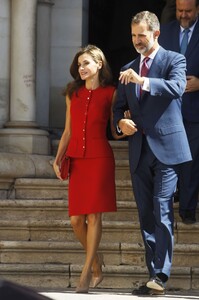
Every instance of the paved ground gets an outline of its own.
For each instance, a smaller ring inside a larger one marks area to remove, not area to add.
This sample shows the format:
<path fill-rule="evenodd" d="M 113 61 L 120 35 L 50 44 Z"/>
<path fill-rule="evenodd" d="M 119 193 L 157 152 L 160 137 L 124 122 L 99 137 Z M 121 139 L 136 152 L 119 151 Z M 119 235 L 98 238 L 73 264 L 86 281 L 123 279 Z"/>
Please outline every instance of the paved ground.
<path fill-rule="evenodd" d="M 151 296 L 149 297 L 133 296 L 130 292 L 126 291 L 104 290 L 98 290 L 89 292 L 89 294 L 77 294 L 73 291 L 69 290 L 61 292 L 49 292 L 41 293 L 50 299 L 57 300 L 88 300 L 86 299 L 93 300 L 147 300 L 156 299 L 161 300 L 161 299 L 168 300 L 194 300 L 199 299 L 199 293 L 193 292 L 195 293 L 181 292 L 167 292 L 165 296 Z"/>

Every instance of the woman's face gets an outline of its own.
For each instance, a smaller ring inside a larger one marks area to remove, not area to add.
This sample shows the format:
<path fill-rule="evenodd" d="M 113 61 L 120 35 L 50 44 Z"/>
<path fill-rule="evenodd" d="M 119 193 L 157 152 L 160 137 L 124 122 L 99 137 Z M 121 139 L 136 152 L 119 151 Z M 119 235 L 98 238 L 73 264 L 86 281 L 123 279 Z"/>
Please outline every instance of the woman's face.
<path fill-rule="evenodd" d="M 79 55 L 78 62 L 78 71 L 82 80 L 92 79 L 95 75 L 97 75 L 99 70 L 101 67 L 100 61 L 96 63 L 93 59 L 92 56 L 86 53 L 85 53 L 80 56 Z"/>

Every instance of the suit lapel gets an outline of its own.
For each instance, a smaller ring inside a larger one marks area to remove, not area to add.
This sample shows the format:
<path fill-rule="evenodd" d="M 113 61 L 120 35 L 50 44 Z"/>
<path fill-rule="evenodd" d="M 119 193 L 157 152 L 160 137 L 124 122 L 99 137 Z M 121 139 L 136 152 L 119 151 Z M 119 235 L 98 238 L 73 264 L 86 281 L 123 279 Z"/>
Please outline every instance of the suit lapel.
<path fill-rule="evenodd" d="M 127 85 L 127 90 L 130 97 L 132 98 L 132 94 L 133 94 L 133 98 L 135 98 L 136 97 L 137 99 L 136 84 L 132 83 L 131 83 Z M 140 56 L 134 60 L 130 66 L 130 68 L 131 68 L 137 73 L 139 73 L 139 66 L 140 60 Z M 135 102 L 138 102 L 138 98 L 137 101 Z"/>
<path fill-rule="evenodd" d="M 148 76 L 148 77 L 152 77 L 156 76 L 157 78 L 157 74 L 161 73 L 162 67 L 163 63 L 164 65 L 165 53 L 166 53 L 164 49 L 161 47 L 160 47 L 157 53 L 154 58 L 149 71 Z"/>
<path fill-rule="evenodd" d="M 195 45 L 199 43 L 199 22 L 198 20 L 195 26 L 194 30 L 189 43 L 185 55 L 187 57 L 191 54 L 192 50 L 197 46 Z"/>

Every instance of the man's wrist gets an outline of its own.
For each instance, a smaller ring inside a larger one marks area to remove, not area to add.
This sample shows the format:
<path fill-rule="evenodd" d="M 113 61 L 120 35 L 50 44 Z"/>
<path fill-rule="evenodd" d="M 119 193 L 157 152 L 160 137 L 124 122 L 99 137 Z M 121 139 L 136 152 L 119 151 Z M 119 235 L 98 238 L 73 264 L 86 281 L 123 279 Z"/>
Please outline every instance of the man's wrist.
<path fill-rule="evenodd" d="M 118 135 L 122 135 L 123 134 L 121 128 L 120 129 L 121 120 L 123 119 L 120 119 L 117 123 L 116 129 L 118 130 L 116 130 Z"/>

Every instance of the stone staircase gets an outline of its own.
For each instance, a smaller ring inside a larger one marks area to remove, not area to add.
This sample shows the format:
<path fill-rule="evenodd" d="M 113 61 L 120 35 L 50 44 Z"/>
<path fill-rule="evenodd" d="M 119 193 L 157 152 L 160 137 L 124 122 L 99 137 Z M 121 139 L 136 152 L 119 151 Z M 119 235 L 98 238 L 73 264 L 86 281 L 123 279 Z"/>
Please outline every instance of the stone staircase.
<path fill-rule="evenodd" d="M 0 185 L 0 277 L 18 283 L 39 289 L 58 290 L 76 286 L 85 256 L 83 249 L 74 236 L 71 228 L 67 210 L 67 195 L 68 183 L 57 180 L 49 169 L 46 175 L 41 171 L 38 176 L 15 177 L 15 179 L 1 178 Z M 104 255 L 105 265 L 103 269 L 105 278 L 98 288 L 112 288 L 131 289 L 148 280 L 148 275 L 145 265 L 144 249 L 139 227 L 137 211 L 132 191 L 129 171 L 127 142 L 121 142 L 111 141 L 116 161 L 116 185 L 118 212 L 103 214 L 103 233 L 100 250 Z M 169 289 L 199 290 L 199 223 L 188 225 L 181 223 L 178 216 L 178 205 L 174 203 L 175 211 L 175 246 L 172 273 L 168 285 Z M 34 157 L 35 161 L 40 159 Z M 49 156 L 48 160 L 54 158 Z"/>

